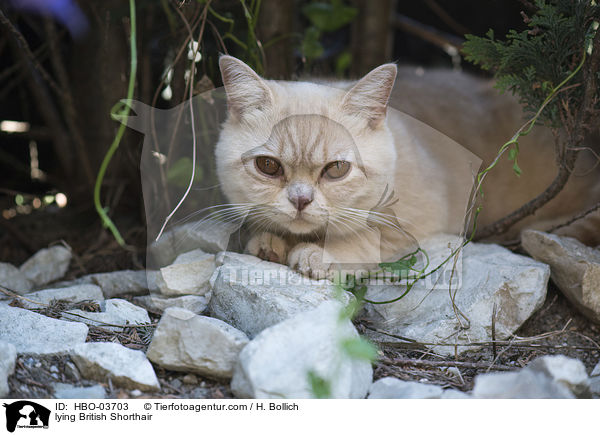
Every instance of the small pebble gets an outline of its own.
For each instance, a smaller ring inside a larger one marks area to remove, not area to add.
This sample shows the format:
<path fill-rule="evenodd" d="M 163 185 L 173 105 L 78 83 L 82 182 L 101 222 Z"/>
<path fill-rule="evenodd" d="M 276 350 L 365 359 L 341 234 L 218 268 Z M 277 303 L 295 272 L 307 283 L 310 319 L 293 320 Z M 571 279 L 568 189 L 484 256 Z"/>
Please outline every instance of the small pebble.
<path fill-rule="evenodd" d="M 194 385 L 198 384 L 198 378 L 193 374 L 187 374 L 182 379 L 184 384 L 190 385 Z"/>
<path fill-rule="evenodd" d="M 178 389 L 182 386 L 182 384 L 181 380 L 176 378 L 177 379 L 173 379 L 170 383 L 173 388 Z"/>
<path fill-rule="evenodd" d="M 133 390 L 129 392 L 132 397 L 138 397 L 142 395 L 143 394 L 140 390 L 136 389 Z"/>

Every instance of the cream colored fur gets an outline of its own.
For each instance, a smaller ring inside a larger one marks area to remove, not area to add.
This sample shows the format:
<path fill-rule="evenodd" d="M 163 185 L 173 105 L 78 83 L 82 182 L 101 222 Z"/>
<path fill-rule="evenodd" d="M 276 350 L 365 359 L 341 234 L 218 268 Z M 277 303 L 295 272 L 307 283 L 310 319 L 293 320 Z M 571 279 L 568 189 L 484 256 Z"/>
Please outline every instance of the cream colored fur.
<path fill-rule="evenodd" d="M 472 180 L 454 173 L 442 148 L 437 157 L 406 131 L 402 115 L 386 108 L 391 93 L 393 106 L 432 126 L 489 162 L 497 150 L 522 123 L 519 106 L 508 96 L 498 97 L 488 82 L 457 73 L 436 71 L 418 77 L 411 69 L 401 69 L 395 87 L 396 65 L 388 64 L 377 68 L 351 87 L 341 83 L 326 84 L 262 80 L 240 60 L 223 55 L 220 64 L 228 100 L 229 116 L 223 127 L 216 149 L 217 170 L 222 188 L 232 205 L 232 214 L 246 214 L 255 234 L 247 246 L 248 252 L 270 260 L 286 263 L 308 275 L 321 276 L 334 264 L 370 265 L 395 258 L 414 248 L 420 239 L 439 232 L 458 231 L 465 211 L 465 192 Z M 542 130 L 536 136 L 523 141 L 520 163 L 524 173 L 519 181 L 504 161 L 486 182 L 483 224 L 493 221 L 541 191 L 553 177 L 549 133 Z M 558 219 L 584 207 L 592 199 L 578 197 L 565 206 L 549 207 L 541 219 Z M 256 156 L 267 156 L 277 159 L 283 166 L 283 177 L 267 177 L 256 168 Z M 321 176 L 325 165 L 335 161 L 351 162 L 350 173 L 338 180 L 329 180 Z M 299 186 L 314 193 L 314 200 L 300 213 L 289 198 L 290 190 Z M 580 190 L 585 183 L 574 180 L 574 191 Z"/>

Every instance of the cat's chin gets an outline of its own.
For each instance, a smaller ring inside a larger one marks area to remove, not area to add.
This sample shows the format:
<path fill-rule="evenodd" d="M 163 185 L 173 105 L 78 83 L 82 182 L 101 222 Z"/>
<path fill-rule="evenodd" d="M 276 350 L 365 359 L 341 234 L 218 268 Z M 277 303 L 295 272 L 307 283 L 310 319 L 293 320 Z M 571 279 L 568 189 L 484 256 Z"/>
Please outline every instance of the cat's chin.
<path fill-rule="evenodd" d="M 286 231 L 290 233 L 295 235 L 299 235 L 314 234 L 320 232 L 321 226 L 303 219 L 295 219 L 286 224 Z"/>

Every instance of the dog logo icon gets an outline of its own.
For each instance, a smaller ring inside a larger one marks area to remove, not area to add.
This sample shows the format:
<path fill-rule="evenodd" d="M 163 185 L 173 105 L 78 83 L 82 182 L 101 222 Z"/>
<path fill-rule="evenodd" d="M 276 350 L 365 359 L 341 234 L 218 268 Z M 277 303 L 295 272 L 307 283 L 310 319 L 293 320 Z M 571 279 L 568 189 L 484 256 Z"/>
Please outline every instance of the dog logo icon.
<path fill-rule="evenodd" d="M 22 400 L 8 404 L 2 404 L 6 409 L 6 427 L 9 432 L 14 432 L 16 428 L 48 428 L 50 415 L 50 410 L 34 402 Z"/>

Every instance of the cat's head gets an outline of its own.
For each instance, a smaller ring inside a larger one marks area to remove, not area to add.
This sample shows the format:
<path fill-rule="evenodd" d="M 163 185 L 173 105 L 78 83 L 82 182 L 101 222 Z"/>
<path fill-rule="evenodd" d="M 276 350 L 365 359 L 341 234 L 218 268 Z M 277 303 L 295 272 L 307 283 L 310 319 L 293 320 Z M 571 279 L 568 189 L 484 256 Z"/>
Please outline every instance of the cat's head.
<path fill-rule="evenodd" d="M 386 123 L 386 108 L 396 75 L 396 65 L 388 64 L 376 68 L 348 89 L 324 84 L 264 80 L 242 62 L 230 56 L 222 56 L 219 63 L 227 96 L 228 118 L 223 126 L 216 150 L 217 172 L 222 189 L 234 207 L 247 213 L 250 220 L 266 230 L 301 235 L 346 234 L 365 224 L 365 214 L 356 210 L 368 211 L 376 207 L 387 189 L 393 188 L 396 156 L 393 140 Z"/>

